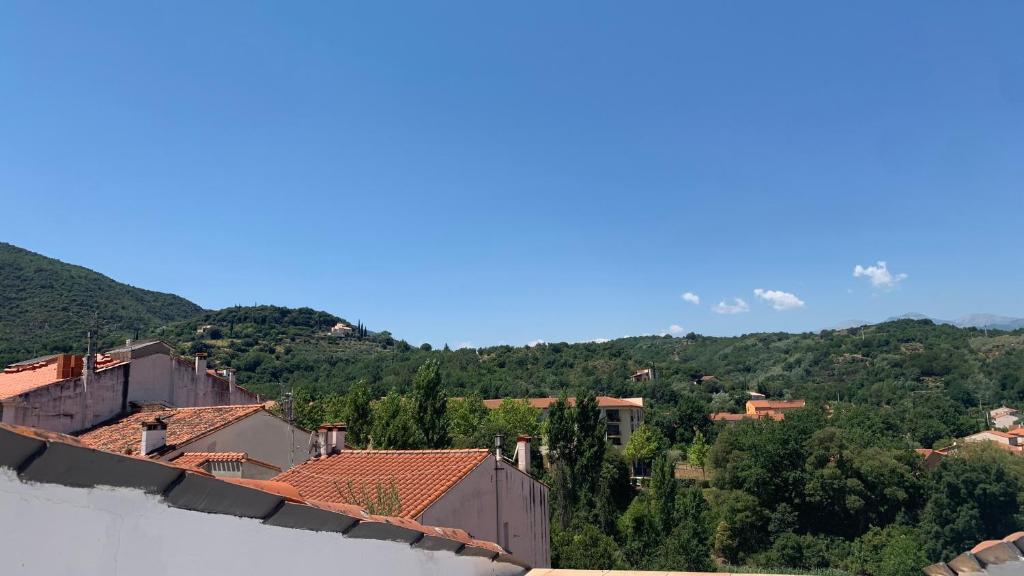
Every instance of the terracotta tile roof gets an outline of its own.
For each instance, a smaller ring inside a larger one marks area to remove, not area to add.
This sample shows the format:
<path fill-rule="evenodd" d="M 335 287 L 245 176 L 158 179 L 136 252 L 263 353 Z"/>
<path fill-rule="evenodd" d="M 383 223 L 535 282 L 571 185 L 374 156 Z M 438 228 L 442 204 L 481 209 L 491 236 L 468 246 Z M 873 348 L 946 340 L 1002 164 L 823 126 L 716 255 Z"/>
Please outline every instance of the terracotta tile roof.
<path fill-rule="evenodd" d="M 776 421 L 781 421 L 785 419 L 784 413 L 773 411 L 765 411 L 756 414 L 746 413 L 736 414 L 738 413 L 719 412 L 711 414 L 710 419 L 717 422 L 734 422 L 744 420 L 761 420 L 767 418 Z"/>
<path fill-rule="evenodd" d="M 596 398 L 599 408 L 643 408 L 643 398 L 619 398 L 604 396 L 599 396 Z M 546 397 L 542 398 L 528 398 L 527 401 L 532 407 L 543 410 L 547 409 L 559 399 L 556 397 Z M 495 409 L 499 407 L 504 399 L 488 399 L 483 401 L 484 405 L 490 409 Z M 574 406 L 576 402 L 576 397 L 568 397 L 567 399 L 570 406 Z"/>
<path fill-rule="evenodd" d="M 388 488 L 393 482 L 400 502 L 400 516 L 414 519 L 477 466 L 488 458 L 489 452 L 484 449 L 463 450 L 345 450 L 337 454 L 301 463 L 273 479 L 294 485 L 306 499 L 335 503 L 358 504 L 361 496 L 375 494 L 378 486 Z"/>
<path fill-rule="evenodd" d="M 78 436 L 84 444 L 106 451 L 126 454 L 138 452 L 141 439 L 141 425 L 143 421 L 157 418 L 167 423 L 167 433 L 166 442 L 168 446 L 180 446 L 206 435 L 225 426 L 262 410 L 263 406 L 259 404 L 245 405 L 160 409 L 135 413 L 108 424 L 99 426 Z"/>
<path fill-rule="evenodd" d="M 328 502 L 321 502 L 306 498 L 290 484 L 274 480 L 262 480 L 231 478 L 216 478 L 201 470 L 172 463 L 160 462 L 133 455 L 118 455 L 125 461 L 139 461 L 150 467 L 163 467 L 185 471 L 184 475 L 156 491 L 164 499 L 178 491 L 179 481 L 190 476 L 199 476 L 267 493 L 281 498 L 285 501 L 348 516 L 366 524 L 378 523 L 392 525 L 433 537 L 445 538 L 465 545 L 466 549 L 486 550 L 491 553 L 493 561 L 506 563 L 528 569 L 528 565 L 513 557 L 502 547 L 492 542 L 475 539 L 463 530 L 425 525 L 406 518 L 373 515 L 358 506 Z M 20 477 L 26 464 L 31 473 L 33 456 L 26 462 L 24 454 L 16 458 L 16 444 L 7 439 L 11 435 L 43 443 L 43 459 L 47 456 L 49 444 L 61 444 L 77 450 L 74 454 L 63 453 L 66 458 L 76 457 L 88 461 L 90 448 L 74 437 L 33 428 L 0 423 L 0 451 L 0 460 L 16 470 Z M 65 466 L 59 472 L 41 480 L 82 487 L 81 484 L 67 484 L 69 480 L 81 480 L 84 467 Z M 184 509 L 204 511 L 208 513 L 244 515 L 247 511 L 241 509 L 244 499 L 237 499 L 239 510 L 211 512 L 206 506 L 193 507 L 196 503 L 190 502 Z M 123 486 L 136 487 L 131 483 L 138 477 L 126 473 Z M 283 509 L 279 506 L 267 517 L 262 518 L 265 522 L 271 519 Z M 296 526 L 288 529 L 314 530 L 319 528 Z M 477 452 L 473 450 L 434 452 Z M 392 539 L 387 536 L 374 536 L 379 539 Z M 460 555 L 464 553 L 461 549 L 454 553 Z M 415 546 L 417 539 L 410 543 Z"/>
<path fill-rule="evenodd" d="M 13 364 L 3 370 L 0 374 L 0 399 L 5 399 L 13 397 L 69 379 L 80 377 L 82 357 L 70 355 L 55 355 L 39 359 L 38 362 Z M 124 363 L 105 354 L 97 354 L 96 359 L 96 370 L 98 371 Z M 67 367 L 77 366 L 76 371 L 67 370 L 62 374 L 60 369 L 61 359 L 68 359 L 70 363 Z"/>
<path fill-rule="evenodd" d="M 205 464 L 209 462 L 250 462 L 280 472 L 280 468 L 271 464 L 260 461 L 249 457 L 246 452 L 185 452 L 180 455 L 171 461 L 178 465 L 200 468 Z"/>
<path fill-rule="evenodd" d="M 805 400 L 791 400 L 787 401 L 783 400 L 750 400 L 746 403 L 758 411 L 773 410 L 781 410 L 799 408 L 803 408 L 806 404 Z"/>

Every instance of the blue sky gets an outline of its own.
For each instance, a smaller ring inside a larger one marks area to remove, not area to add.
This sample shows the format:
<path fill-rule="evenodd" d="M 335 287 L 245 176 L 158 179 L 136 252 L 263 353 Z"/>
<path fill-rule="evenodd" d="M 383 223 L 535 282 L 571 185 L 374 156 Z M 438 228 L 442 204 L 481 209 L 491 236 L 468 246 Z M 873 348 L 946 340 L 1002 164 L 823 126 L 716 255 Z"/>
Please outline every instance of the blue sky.
<path fill-rule="evenodd" d="M 814 330 L 850 319 L 876 320 L 911 311 L 949 318 L 976 311 L 1024 316 L 1024 227 L 1024 4 L 1014 1 L 928 2 L 782 2 L 338 3 L 2 3 L 0 14 L 0 240 L 88 267 L 133 285 L 180 294 L 206 307 L 264 303 L 320 308 L 415 342 L 488 344 L 589 340 L 669 331 L 671 326 L 706 334 Z M 680 298 L 687 291 L 699 296 L 699 305 Z"/>

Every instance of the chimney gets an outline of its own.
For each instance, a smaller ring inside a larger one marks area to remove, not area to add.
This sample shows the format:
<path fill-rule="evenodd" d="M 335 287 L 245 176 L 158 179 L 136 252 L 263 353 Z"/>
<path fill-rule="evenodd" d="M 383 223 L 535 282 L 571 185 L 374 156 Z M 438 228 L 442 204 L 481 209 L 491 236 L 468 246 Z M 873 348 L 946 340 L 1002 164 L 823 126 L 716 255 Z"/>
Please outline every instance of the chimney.
<path fill-rule="evenodd" d="M 229 385 L 229 391 L 233 394 L 236 388 L 236 377 L 234 369 L 225 370 L 227 377 Z"/>
<path fill-rule="evenodd" d="M 324 457 L 341 452 L 344 448 L 347 432 L 347 426 L 343 423 L 325 423 L 319 427 L 318 431 L 319 449 L 319 456 Z"/>
<path fill-rule="evenodd" d="M 497 434 L 494 438 L 494 444 L 495 450 L 496 462 L 500 462 L 502 457 L 502 448 L 503 438 L 501 434 Z"/>
<path fill-rule="evenodd" d="M 523 472 L 530 475 L 530 437 L 525 435 L 517 436 L 516 459 L 518 468 Z"/>
<path fill-rule="evenodd" d="M 195 371 L 196 375 L 205 375 L 207 372 L 207 354 L 202 352 L 198 352 L 195 357 Z"/>
<path fill-rule="evenodd" d="M 166 445 L 166 435 L 167 425 L 163 420 L 157 419 L 143 421 L 141 425 L 142 433 L 140 452 L 144 456 L 162 448 Z"/>
<path fill-rule="evenodd" d="M 133 339 L 129 338 L 130 339 L 126 339 L 125 344 L 126 347 L 130 347 L 132 345 L 133 341 Z"/>

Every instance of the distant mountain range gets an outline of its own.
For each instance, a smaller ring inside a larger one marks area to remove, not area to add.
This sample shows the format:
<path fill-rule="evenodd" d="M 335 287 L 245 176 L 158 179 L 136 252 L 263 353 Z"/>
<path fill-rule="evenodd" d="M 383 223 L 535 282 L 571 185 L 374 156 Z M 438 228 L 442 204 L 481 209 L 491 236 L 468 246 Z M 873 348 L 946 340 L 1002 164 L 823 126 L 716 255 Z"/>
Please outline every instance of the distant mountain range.
<path fill-rule="evenodd" d="M 890 317 L 881 322 L 872 322 L 860 320 L 848 320 L 836 324 L 832 329 L 845 329 L 901 320 L 929 320 L 937 324 L 944 324 L 964 328 L 973 328 L 995 330 L 1005 330 L 1010 331 L 1024 328 L 1024 318 L 1009 317 L 985 313 L 977 313 L 965 315 L 953 320 L 935 318 L 919 313 L 907 313 L 902 315 Z"/>

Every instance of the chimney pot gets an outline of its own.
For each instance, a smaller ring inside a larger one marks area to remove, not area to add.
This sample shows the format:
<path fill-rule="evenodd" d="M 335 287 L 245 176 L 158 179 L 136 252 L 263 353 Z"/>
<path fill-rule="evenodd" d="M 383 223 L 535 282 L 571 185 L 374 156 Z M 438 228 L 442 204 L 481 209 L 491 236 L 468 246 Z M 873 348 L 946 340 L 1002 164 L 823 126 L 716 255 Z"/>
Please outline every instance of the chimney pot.
<path fill-rule="evenodd" d="M 517 439 L 516 455 L 517 467 L 523 472 L 530 475 L 530 449 L 531 437 L 524 435 L 520 435 Z"/>
<path fill-rule="evenodd" d="M 166 446 L 166 437 L 167 423 L 159 419 L 143 421 L 141 425 L 142 433 L 140 449 L 141 455 L 145 456 Z"/>
<path fill-rule="evenodd" d="M 319 450 L 319 456 L 324 457 L 339 453 L 344 449 L 347 432 L 347 426 L 343 423 L 325 423 L 320 426 L 318 430 Z"/>
<path fill-rule="evenodd" d="M 195 359 L 195 371 L 197 375 L 205 375 L 207 371 L 207 354 L 205 353 L 201 352 L 196 354 Z"/>

